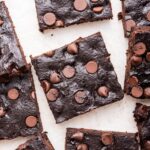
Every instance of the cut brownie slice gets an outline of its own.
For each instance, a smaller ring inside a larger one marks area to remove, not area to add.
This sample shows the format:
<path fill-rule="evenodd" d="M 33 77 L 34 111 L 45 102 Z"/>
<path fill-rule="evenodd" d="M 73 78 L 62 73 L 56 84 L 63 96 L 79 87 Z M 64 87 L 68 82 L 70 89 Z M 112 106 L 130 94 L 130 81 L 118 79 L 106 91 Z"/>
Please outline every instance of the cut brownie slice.
<path fill-rule="evenodd" d="M 133 133 L 126 133 L 116 132 L 100 131 L 89 129 L 81 129 L 69 128 L 67 129 L 66 140 L 66 146 L 65 150 L 138 150 L 137 134 Z"/>
<path fill-rule="evenodd" d="M 121 0 L 122 4 L 122 13 L 120 13 L 120 19 L 122 19 L 125 35 L 127 37 L 129 36 L 133 27 L 138 26 L 136 27 L 145 26 L 150 26 L 150 1 L 148 0 Z"/>
<path fill-rule="evenodd" d="M 41 133 L 43 134 L 38 134 L 40 135 L 36 136 L 29 140 L 25 143 L 19 146 L 16 150 L 54 150 L 54 149 L 46 134 L 47 133 Z"/>
<path fill-rule="evenodd" d="M 126 71 L 125 88 L 125 92 L 130 95 L 131 95 L 136 98 L 150 98 L 150 27 L 138 27 L 140 28 L 135 28 L 135 29 L 131 35 L 130 39 L 129 40 L 129 47 L 127 55 L 127 66 Z"/>
<path fill-rule="evenodd" d="M 113 67 L 110 61 L 108 52 L 107 51 L 104 42 L 100 33 L 95 34 L 85 38 L 81 38 L 70 44 L 53 51 L 48 52 L 40 56 L 32 58 L 32 62 L 35 68 L 37 74 L 46 94 L 50 107 L 53 113 L 57 123 L 59 123 L 89 111 L 96 108 L 122 99 L 124 95 L 120 85 L 117 80 L 117 77 Z"/>
<path fill-rule="evenodd" d="M 137 103 L 136 108 L 134 112 L 134 116 L 137 123 L 137 125 L 139 132 L 141 146 L 142 148 L 140 149 L 145 150 L 150 150 L 150 106 L 142 105 L 144 104 Z"/>
<path fill-rule="evenodd" d="M 18 39 L 14 30 L 14 27 L 6 6 L 5 5 L 4 1 L 0 2 L 0 81 L 3 81 L 7 79 L 10 75 L 18 73 L 19 70 L 24 71 L 26 70 L 26 62 L 25 57 L 23 53 L 23 51 L 21 47 Z"/>
<path fill-rule="evenodd" d="M 42 128 L 40 121 L 39 111 L 36 98 L 35 90 L 31 73 L 31 71 L 30 71 L 22 75 L 12 77 L 10 81 L 6 83 L 1 83 L 0 86 L 0 139 L 11 139 L 19 136 L 23 136 L 34 135 L 40 132 L 41 132 Z"/>
<path fill-rule="evenodd" d="M 112 17 L 112 10 L 110 0 L 101 0 L 103 1 L 97 0 L 65 0 L 61 1 L 55 0 L 35 0 L 36 7 L 37 9 L 37 13 L 40 29 L 42 31 L 46 29 L 49 29 L 68 26 L 73 24 L 77 24 L 85 22 L 90 22 L 98 20 L 111 19 Z"/>

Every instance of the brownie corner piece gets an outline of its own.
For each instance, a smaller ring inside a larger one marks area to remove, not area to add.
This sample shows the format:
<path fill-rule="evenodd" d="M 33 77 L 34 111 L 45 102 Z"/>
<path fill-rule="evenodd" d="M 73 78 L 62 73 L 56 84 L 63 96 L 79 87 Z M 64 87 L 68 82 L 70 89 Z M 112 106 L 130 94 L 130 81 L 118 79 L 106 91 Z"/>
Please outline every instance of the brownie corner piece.
<path fill-rule="evenodd" d="M 54 149 L 49 139 L 48 138 L 46 133 L 40 133 L 39 135 L 35 136 L 27 141 L 23 144 L 19 145 L 19 147 L 15 150 L 31 150 L 29 149 L 36 150 L 54 150 Z"/>
<path fill-rule="evenodd" d="M 76 150 L 80 149 L 87 150 L 101 150 L 105 149 L 122 150 L 138 150 L 139 146 L 137 139 L 137 134 L 135 133 L 114 132 L 110 131 L 101 131 L 90 129 L 84 129 L 68 128 L 67 130 L 66 137 L 66 141 L 65 150 Z"/>
<path fill-rule="evenodd" d="M 150 43 L 150 27 L 138 27 L 134 29 L 130 36 L 129 41 L 129 46 L 127 54 L 127 65 L 126 69 L 125 86 L 125 91 L 127 94 L 132 96 L 136 98 L 141 98 L 143 99 L 150 98 Z"/>
<path fill-rule="evenodd" d="M 37 15 L 39 23 L 40 31 L 43 31 L 47 29 L 51 29 L 56 28 L 65 27 L 69 26 L 73 24 L 78 24 L 86 22 L 90 22 L 99 20 L 110 19 L 113 17 L 112 12 L 111 4 L 110 0 L 105 0 L 101 1 L 97 0 L 69 0 L 71 1 L 65 0 L 61 1 L 55 0 L 35 0 L 36 9 L 37 11 Z"/>
<path fill-rule="evenodd" d="M 20 45 L 20 43 L 15 32 L 13 23 L 9 14 L 8 9 L 6 6 L 4 1 L 1 1 L 0 4 L 0 81 L 8 80 L 9 76 L 10 76 L 17 73 L 26 71 L 27 67 L 28 66 L 22 49 Z"/>
<path fill-rule="evenodd" d="M 137 103 L 136 106 L 134 113 L 135 121 L 136 121 L 139 133 L 141 148 L 143 150 L 149 150 L 150 148 L 150 127 L 149 129 L 150 125 L 150 106 L 145 105 L 140 103 Z"/>
<path fill-rule="evenodd" d="M 13 76 L 9 82 L 0 84 L 0 140 L 3 139 L 12 139 L 21 136 L 23 137 L 31 135 L 35 135 L 42 131 L 42 127 L 41 123 L 39 110 L 36 97 L 35 91 L 31 70 L 29 70 L 29 71 L 19 76 Z"/>
<path fill-rule="evenodd" d="M 62 122 L 89 111 L 104 105 L 112 103 L 120 100 L 123 98 L 124 94 L 120 85 L 118 82 L 117 77 L 112 64 L 109 58 L 110 55 L 107 51 L 104 42 L 100 33 L 97 33 L 92 35 L 85 38 L 80 38 L 77 40 L 54 51 L 50 51 L 42 55 L 32 58 L 32 62 L 45 93 L 50 107 L 52 111 L 57 123 L 61 123 Z"/>
<path fill-rule="evenodd" d="M 129 37 L 131 33 L 133 28 L 135 27 L 146 26 L 150 26 L 150 1 L 148 0 L 121 0 L 122 6 L 122 13 L 121 18 L 123 23 L 124 31 L 126 37 Z"/>

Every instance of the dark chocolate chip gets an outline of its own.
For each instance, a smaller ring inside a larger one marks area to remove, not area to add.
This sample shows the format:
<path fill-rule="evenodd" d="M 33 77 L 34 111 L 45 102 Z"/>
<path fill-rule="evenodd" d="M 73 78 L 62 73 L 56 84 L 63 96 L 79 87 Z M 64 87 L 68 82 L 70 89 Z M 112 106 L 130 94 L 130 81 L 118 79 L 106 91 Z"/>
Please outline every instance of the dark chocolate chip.
<path fill-rule="evenodd" d="M 84 133 L 83 133 L 79 131 L 75 133 L 74 133 L 71 138 L 78 141 L 82 141 L 84 137 Z"/>
<path fill-rule="evenodd" d="M 61 78 L 59 74 L 55 72 L 54 72 L 50 75 L 50 79 L 51 83 L 54 83 L 55 84 L 60 82 L 61 81 L 60 77 Z"/>
<path fill-rule="evenodd" d="M 92 74 L 97 72 L 98 68 L 98 65 L 96 61 L 89 61 L 85 66 L 86 69 L 88 73 Z"/>
<path fill-rule="evenodd" d="M 67 78 L 72 78 L 75 74 L 76 70 L 75 72 L 75 68 L 72 67 L 68 65 L 68 66 L 65 67 L 62 72 L 63 72 L 63 75 Z"/>
<path fill-rule="evenodd" d="M 74 2 L 74 6 L 77 11 L 83 11 L 87 8 L 88 4 L 86 0 L 75 0 Z"/>
<path fill-rule="evenodd" d="M 85 144 L 80 144 L 77 146 L 77 150 L 88 150 L 88 146 Z"/>
<path fill-rule="evenodd" d="M 78 91 L 77 93 L 76 91 L 75 98 L 75 99 L 78 104 L 83 104 L 85 101 L 87 97 L 85 92 L 83 91 Z"/>
<path fill-rule="evenodd" d="M 55 24 L 56 27 L 63 27 L 64 26 L 64 22 L 61 20 L 57 20 Z"/>
<path fill-rule="evenodd" d="M 146 45 L 142 42 L 137 43 L 135 46 L 134 44 L 133 50 L 135 54 L 139 56 L 143 55 L 146 51 Z"/>
<path fill-rule="evenodd" d="M 47 80 L 43 80 L 41 83 L 41 84 L 43 88 L 46 93 L 48 92 L 50 88 L 50 84 Z"/>
<path fill-rule="evenodd" d="M 102 133 L 101 139 L 103 144 L 105 145 L 109 145 L 113 144 L 113 138 L 112 133 Z"/>
<path fill-rule="evenodd" d="M 46 13 L 43 18 L 44 21 L 46 25 L 50 26 L 54 25 L 56 21 L 56 17 L 55 14 L 50 12 L 51 13 Z"/>
<path fill-rule="evenodd" d="M 48 100 L 54 102 L 52 101 L 56 101 L 59 95 L 59 91 L 58 90 L 53 88 L 54 89 L 50 89 L 47 94 L 47 98 Z"/>
<path fill-rule="evenodd" d="M 150 87 L 148 87 L 144 89 L 144 96 L 148 98 L 150 98 Z"/>
<path fill-rule="evenodd" d="M 134 20 L 127 20 L 125 24 L 126 24 L 126 29 L 129 33 L 130 32 L 132 28 L 136 26 L 136 24 Z"/>
<path fill-rule="evenodd" d="M 147 20 L 150 21 L 150 11 L 148 11 L 147 16 Z"/>
<path fill-rule="evenodd" d="M 141 57 L 133 56 L 131 58 L 131 64 L 134 66 L 140 65 L 142 62 L 142 58 Z"/>
<path fill-rule="evenodd" d="M 35 127 L 36 126 L 38 121 L 36 117 L 34 116 L 28 116 L 25 121 L 25 122 L 28 127 Z"/>
<path fill-rule="evenodd" d="M 10 88 L 7 94 L 8 98 L 12 100 L 16 100 L 19 96 L 19 92 L 16 88 L 12 88 L 11 90 Z"/>
<path fill-rule="evenodd" d="M 131 91 L 132 96 L 136 97 L 134 98 L 139 98 L 143 95 L 143 91 L 142 87 L 138 86 L 134 86 Z"/>
<path fill-rule="evenodd" d="M 106 97 L 108 96 L 109 92 L 108 88 L 106 86 L 102 86 L 98 88 L 98 92 L 99 96 Z"/>
<path fill-rule="evenodd" d="M 136 86 L 138 83 L 139 82 L 137 77 L 136 76 L 132 76 L 130 77 L 129 78 L 127 82 L 131 85 L 129 86 Z"/>
<path fill-rule="evenodd" d="M 3 117 L 5 114 L 6 113 L 3 107 L 0 107 L 0 117 Z"/>
<path fill-rule="evenodd" d="M 150 53 L 149 51 L 146 55 L 146 59 L 149 63 L 150 61 Z"/>
<path fill-rule="evenodd" d="M 97 6 L 99 7 L 94 7 L 93 10 L 93 12 L 97 13 L 101 13 L 103 11 L 103 7 Z"/>
<path fill-rule="evenodd" d="M 73 54 L 77 54 L 78 52 L 78 47 L 76 43 L 72 43 L 68 45 L 67 49 L 68 53 Z"/>
<path fill-rule="evenodd" d="M 55 51 L 49 51 L 45 53 L 46 56 L 51 57 L 55 54 Z"/>

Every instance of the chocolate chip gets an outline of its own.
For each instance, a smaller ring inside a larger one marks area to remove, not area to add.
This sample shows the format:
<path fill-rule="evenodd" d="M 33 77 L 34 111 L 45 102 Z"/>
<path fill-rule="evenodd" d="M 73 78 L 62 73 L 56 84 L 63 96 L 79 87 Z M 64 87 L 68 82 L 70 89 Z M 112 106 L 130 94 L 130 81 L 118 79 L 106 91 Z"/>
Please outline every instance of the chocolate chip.
<path fill-rule="evenodd" d="M 45 53 L 46 56 L 51 57 L 55 54 L 55 51 L 47 51 L 49 52 Z"/>
<path fill-rule="evenodd" d="M 3 107 L 0 107 L 0 117 L 3 117 L 5 114 L 6 113 Z"/>
<path fill-rule="evenodd" d="M 88 146 L 85 144 L 80 144 L 77 146 L 77 150 L 88 150 Z"/>
<path fill-rule="evenodd" d="M 2 26 L 4 22 L 2 21 L 4 20 L 0 19 L 0 26 Z"/>
<path fill-rule="evenodd" d="M 74 2 L 74 6 L 77 11 L 84 11 L 87 7 L 88 5 L 86 0 L 75 0 Z"/>
<path fill-rule="evenodd" d="M 93 12 L 97 13 L 101 13 L 103 11 L 103 7 L 98 6 L 100 7 L 95 7 L 93 8 Z"/>
<path fill-rule="evenodd" d="M 113 137 L 111 133 L 102 133 L 101 139 L 103 144 L 105 145 L 109 145 L 113 144 Z"/>
<path fill-rule="evenodd" d="M 36 117 L 34 116 L 28 116 L 25 121 L 26 125 L 29 127 L 35 127 L 37 125 L 37 121 L 38 122 Z"/>
<path fill-rule="evenodd" d="M 132 88 L 131 92 L 132 96 L 136 97 L 134 98 L 139 98 L 143 95 L 143 91 L 142 87 L 138 86 L 136 86 Z"/>
<path fill-rule="evenodd" d="M 136 45 L 134 45 L 133 49 L 135 54 L 139 56 L 143 55 L 146 51 L 146 45 L 142 42 L 137 43 Z"/>
<path fill-rule="evenodd" d="M 150 150 L 150 141 L 146 141 L 144 144 L 144 150 Z"/>
<path fill-rule="evenodd" d="M 71 54 L 77 54 L 78 52 L 78 47 L 76 43 L 72 43 L 70 44 L 69 44 L 67 48 L 67 52 Z"/>
<path fill-rule="evenodd" d="M 127 20 L 126 23 L 126 29 L 129 33 L 130 32 L 132 28 L 136 26 L 136 24 L 134 20 Z"/>
<path fill-rule="evenodd" d="M 43 80 L 41 83 L 42 86 L 45 92 L 48 92 L 50 88 L 50 84 L 47 80 Z"/>
<path fill-rule="evenodd" d="M 107 87 L 106 86 L 102 86 L 98 88 L 98 92 L 99 96 L 106 97 L 108 96 L 109 91 Z"/>
<path fill-rule="evenodd" d="M 129 86 L 136 86 L 138 83 L 139 82 L 137 77 L 136 76 L 132 76 L 130 77 L 129 78 L 127 82 L 131 85 Z"/>
<path fill-rule="evenodd" d="M 53 88 L 54 89 L 50 89 L 47 94 L 46 97 L 47 95 L 48 100 L 54 102 L 52 101 L 56 101 L 59 95 L 59 93 L 57 89 Z"/>
<path fill-rule="evenodd" d="M 87 71 L 87 72 L 92 74 L 97 72 L 98 68 L 98 66 L 97 62 L 93 61 L 89 61 L 85 66 L 85 67 Z"/>
<path fill-rule="evenodd" d="M 147 20 L 150 21 L 150 10 L 147 14 Z"/>
<path fill-rule="evenodd" d="M 76 91 L 75 98 L 75 99 L 78 104 L 83 104 L 85 101 L 87 97 L 85 92 L 83 91 L 78 91 L 77 93 Z"/>
<path fill-rule="evenodd" d="M 131 63 L 133 66 L 137 66 L 141 64 L 142 62 L 142 58 L 141 57 L 133 56 L 131 58 Z"/>
<path fill-rule="evenodd" d="M 84 133 L 83 133 L 79 131 L 75 133 L 74 133 L 71 138 L 72 139 L 79 141 L 82 141 L 84 137 Z"/>
<path fill-rule="evenodd" d="M 150 97 L 150 87 L 148 87 L 144 89 L 144 95 L 147 99 L 148 98 Z"/>
<path fill-rule="evenodd" d="M 57 20 L 55 24 L 55 26 L 59 27 L 63 27 L 64 26 L 64 22 L 61 20 Z"/>
<path fill-rule="evenodd" d="M 12 100 L 16 100 L 19 96 L 19 92 L 16 88 L 12 88 L 11 90 L 10 88 L 7 94 L 8 98 Z"/>
<path fill-rule="evenodd" d="M 54 83 L 55 84 L 60 82 L 61 81 L 60 76 L 58 73 L 54 72 L 50 75 L 50 79 L 51 83 Z"/>
<path fill-rule="evenodd" d="M 32 99 L 36 100 L 34 99 L 36 99 L 36 95 L 35 91 L 32 91 L 31 94 Z"/>
<path fill-rule="evenodd" d="M 46 25 L 50 26 L 54 25 L 56 21 L 56 17 L 54 13 L 46 13 L 43 18 L 44 21 Z"/>
<path fill-rule="evenodd" d="M 68 66 L 65 67 L 62 72 L 63 72 L 63 75 L 67 78 L 72 78 L 75 74 L 75 69 L 72 67 L 68 65 Z"/>
<path fill-rule="evenodd" d="M 150 53 L 149 51 L 146 55 L 146 59 L 149 63 L 150 61 Z"/>

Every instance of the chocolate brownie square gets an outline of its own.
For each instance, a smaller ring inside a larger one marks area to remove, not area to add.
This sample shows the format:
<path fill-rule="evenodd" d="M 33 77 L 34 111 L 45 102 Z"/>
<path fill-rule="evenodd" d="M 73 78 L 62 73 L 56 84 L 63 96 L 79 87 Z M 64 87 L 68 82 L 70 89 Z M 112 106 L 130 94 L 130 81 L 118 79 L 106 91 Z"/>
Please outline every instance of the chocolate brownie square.
<path fill-rule="evenodd" d="M 112 14 L 112 10 L 110 0 L 61 0 L 63 1 L 57 0 L 35 0 L 36 7 L 40 30 L 43 31 L 47 29 L 51 29 L 56 28 L 69 26 L 73 24 L 78 24 L 86 22 L 90 22 L 94 21 L 107 19 L 111 19 L 113 15 Z"/>
<path fill-rule="evenodd" d="M 117 77 L 112 64 L 109 58 L 110 55 L 107 51 L 104 42 L 100 33 L 96 33 L 88 37 L 79 39 L 54 51 L 50 51 L 42 55 L 32 58 L 32 63 L 34 66 L 39 79 L 44 90 L 50 107 L 53 113 L 57 123 L 59 123 L 89 111 L 104 105 L 112 103 L 118 101 L 122 99 L 124 95 L 120 85 L 117 80 Z"/>
<path fill-rule="evenodd" d="M 40 120 L 39 111 L 37 102 L 36 97 L 31 71 L 26 72 L 26 73 L 19 76 L 13 76 L 9 82 L 0 84 L 0 139 L 11 139 L 15 138 L 19 136 L 23 136 L 24 137 L 30 135 L 35 135 L 41 132 L 42 128 Z"/>
<path fill-rule="evenodd" d="M 139 133 L 141 146 L 141 150 L 150 150 L 150 106 L 142 105 L 144 104 L 137 103 L 136 106 L 134 113 L 135 120 L 137 123 L 137 125 Z"/>
<path fill-rule="evenodd" d="M 132 28 L 136 26 L 136 27 L 145 26 L 150 26 L 150 1 L 148 0 L 121 0 L 122 4 L 122 13 L 120 13 L 119 18 L 122 19 L 124 30 L 125 36 L 128 37 L 129 37 L 129 36 L 131 32 Z"/>
<path fill-rule="evenodd" d="M 132 32 L 129 41 L 129 46 L 127 54 L 127 65 L 126 69 L 125 88 L 125 92 L 130 95 L 136 98 L 141 98 L 145 99 L 146 98 L 150 98 L 150 27 L 138 27 Z"/>
<path fill-rule="evenodd" d="M 8 80 L 8 77 L 14 74 L 18 74 L 21 69 L 21 73 L 22 72 L 26 71 L 26 67 L 27 65 L 23 51 L 21 47 L 18 39 L 14 29 L 14 26 L 11 19 L 7 8 L 3 0 L 1 3 L 0 1 L 0 81 Z"/>
<path fill-rule="evenodd" d="M 54 150 L 54 149 L 46 134 L 47 133 L 43 133 L 39 134 L 40 135 L 34 137 L 23 144 L 22 144 L 15 150 Z"/>
<path fill-rule="evenodd" d="M 67 129 L 66 140 L 66 146 L 65 150 L 138 150 L 139 144 L 138 146 L 137 135 L 136 133 L 119 132 L 103 131 L 94 130 L 90 129 L 81 129 L 69 128 Z"/>

